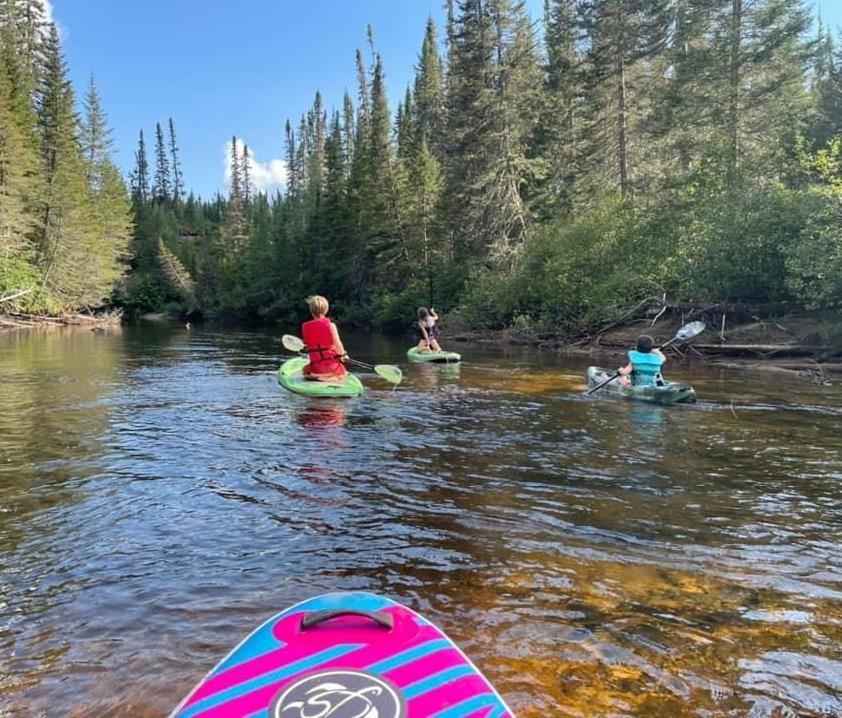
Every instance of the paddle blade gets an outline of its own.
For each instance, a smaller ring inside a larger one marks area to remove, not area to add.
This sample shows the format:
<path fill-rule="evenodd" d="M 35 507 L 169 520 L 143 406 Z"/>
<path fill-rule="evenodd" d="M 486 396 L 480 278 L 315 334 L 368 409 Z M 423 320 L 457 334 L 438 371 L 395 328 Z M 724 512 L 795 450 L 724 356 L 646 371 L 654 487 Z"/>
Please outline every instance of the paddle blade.
<path fill-rule="evenodd" d="M 392 365 L 377 365 L 373 368 L 376 374 L 387 381 L 396 385 L 400 384 L 402 380 L 402 372 L 399 367 Z"/>
<path fill-rule="evenodd" d="M 303 342 L 300 338 L 293 335 L 285 334 L 282 338 L 282 344 L 287 350 L 297 354 L 306 348 Z"/>
<path fill-rule="evenodd" d="M 705 322 L 701 321 L 696 321 L 689 323 L 680 328 L 676 334 L 676 339 L 683 342 L 693 338 L 700 334 L 705 330 L 706 326 Z"/>

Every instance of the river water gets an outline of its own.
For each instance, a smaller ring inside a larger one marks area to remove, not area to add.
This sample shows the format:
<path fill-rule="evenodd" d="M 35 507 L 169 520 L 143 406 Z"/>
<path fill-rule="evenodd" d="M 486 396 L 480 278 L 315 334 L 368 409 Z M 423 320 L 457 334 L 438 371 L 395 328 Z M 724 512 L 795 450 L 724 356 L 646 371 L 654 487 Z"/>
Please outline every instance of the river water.
<path fill-rule="evenodd" d="M 96 333 L 85 330 L 0 335 L 0 717 L 163 716 L 244 635 L 277 610 L 323 591 L 359 589 L 384 593 L 422 612 L 448 632 L 483 669 L 521 718 L 556 716 L 842 716 L 842 390 L 770 375 L 695 368 L 669 372 L 694 384 L 702 400 L 693 407 L 660 407 L 582 395 L 586 358 L 563 358 L 533 350 L 454 344 L 467 360 L 462 366 L 404 366 L 405 382 L 395 391 L 371 374 L 359 400 L 310 400 L 284 392 L 274 380 L 281 346 L 273 334 L 155 327 Z M 403 363 L 404 342 L 350 335 L 347 342 L 357 359 Z"/>

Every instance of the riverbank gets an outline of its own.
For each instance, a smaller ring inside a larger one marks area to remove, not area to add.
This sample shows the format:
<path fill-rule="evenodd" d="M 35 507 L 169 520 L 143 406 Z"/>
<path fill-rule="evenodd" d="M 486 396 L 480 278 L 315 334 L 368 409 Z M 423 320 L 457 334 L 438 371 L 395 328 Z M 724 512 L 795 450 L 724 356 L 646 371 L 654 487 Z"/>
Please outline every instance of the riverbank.
<path fill-rule="evenodd" d="M 72 313 L 56 315 L 47 315 L 20 313 L 0 313 L 0 331 L 4 330 L 77 326 L 89 327 L 93 329 L 111 327 L 118 327 L 122 325 L 123 315 L 121 310 L 93 314 L 81 313 Z"/>
<path fill-rule="evenodd" d="M 520 329 L 453 331 L 446 334 L 447 341 L 462 342 L 499 343 L 517 346 L 533 346 L 572 355 L 619 355 L 631 346 L 640 334 L 651 334 L 657 342 L 666 342 L 686 322 L 702 318 L 708 324 L 707 330 L 689 345 L 673 345 L 670 351 L 682 361 L 698 361 L 729 368 L 779 372 L 813 381 L 826 382 L 842 380 L 842 326 L 828 317 L 804 312 L 770 315 L 744 308 L 731 314 L 726 310 L 715 311 L 689 308 L 655 316 L 627 320 L 590 335 L 573 337 L 558 333 Z"/>

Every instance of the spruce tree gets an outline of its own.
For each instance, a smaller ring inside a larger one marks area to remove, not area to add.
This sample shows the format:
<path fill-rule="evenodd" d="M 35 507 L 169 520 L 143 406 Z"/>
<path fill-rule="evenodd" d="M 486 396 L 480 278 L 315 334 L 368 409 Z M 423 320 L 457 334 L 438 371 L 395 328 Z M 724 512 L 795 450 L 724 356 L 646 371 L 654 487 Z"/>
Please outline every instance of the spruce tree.
<path fill-rule="evenodd" d="M 342 129 L 342 142 L 344 171 L 346 179 L 349 174 L 351 164 L 353 160 L 354 152 L 355 122 L 353 101 L 346 89 L 343 98 Z"/>
<path fill-rule="evenodd" d="M 243 189 L 243 200 L 245 207 L 249 207 L 252 201 L 253 189 L 251 177 L 251 160 L 248 145 L 244 144 L 242 158 L 242 168 L 241 172 Z"/>
<path fill-rule="evenodd" d="M 8 75 L 0 70 L 0 296 L 7 296 L 19 292 L 31 293 L 35 285 L 35 278 L 31 261 L 31 245 L 29 239 L 38 224 L 31 210 L 34 184 L 31 178 L 36 169 L 36 158 L 30 150 L 18 125 Z"/>
<path fill-rule="evenodd" d="M 24 302 L 29 306 L 37 306 L 35 292 L 37 277 L 33 261 L 33 243 L 38 241 L 43 185 L 38 163 L 38 144 L 36 138 L 36 121 L 27 74 L 19 51 L 20 39 L 19 5 L 6 0 L 0 3 L 0 296 L 18 295 L 17 304 Z M 4 307 L 16 306 L 7 302 Z"/>
<path fill-rule="evenodd" d="M 398 194 L 397 180 L 393 164 L 390 136 L 391 120 L 388 105 L 382 59 L 377 55 L 374 63 L 371 87 L 371 113 L 367 146 L 371 176 L 371 192 L 367 216 L 368 227 L 367 248 L 376 258 L 377 275 L 382 281 L 393 282 L 408 268 L 410 259 L 406 243 L 404 220 Z"/>
<path fill-rule="evenodd" d="M 444 151 L 444 125 L 445 111 L 444 82 L 441 58 L 438 51 L 435 24 L 432 18 L 428 18 L 419 61 L 416 71 L 414 91 L 414 119 L 418 140 L 423 140 L 430 149 L 431 147 L 440 161 Z"/>
<path fill-rule="evenodd" d="M 247 224 L 245 215 L 242 185 L 242 162 L 238 153 L 238 139 L 232 135 L 229 166 L 230 183 L 226 226 L 229 246 L 234 253 L 241 251 L 247 239 Z"/>
<path fill-rule="evenodd" d="M 801 0 L 766 0 L 759 2 L 732 0 L 717 14 L 712 49 L 716 63 L 712 76 L 714 116 L 724 167 L 724 175 L 729 186 L 739 183 L 745 167 L 755 172 L 774 173 L 782 167 L 786 146 L 794 147 L 796 137 L 805 127 L 809 102 L 805 85 L 805 73 L 812 46 L 804 43 L 802 39 L 809 25 L 809 15 Z"/>
<path fill-rule="evenodd" d="M 543 95 L 539 98 L 540 114 L 535 140 L 534 153 L 545 160 L 546 168 L 531 187 L 535 208 L 544 218 L 560 213 L 572 213 L 576 197 L 575 183 L 580 170 L 581 140 L 581 106 L 583 91 L 581 80 L 581 59 L 577 44 L 577 30 L 576 8 L 574 0 L 545 0 L 544 22 L 545 27 L 546 60 Z"/>
<path fill-rule="evenodd" d="M 50 290 L 50 298 L 56 308 L 69 309 L 100 305 L 112 288 L 99 266 L 91 267 L 92 260 L 99 261 L 102 249 L 98 244 L 97 228 L 93 218 L 91 191 L 86 178 L 84 161 L 78 139 L 78 130 L 73 92 L 68 77 L 57 30 L 53 24 L 44 46 L 44 69 L 38 92 L 38 122 L 40 131 L 42 168 L 46 181 L 37 260 L 42 280 L 42 286 Z"/>
<path fill-rule="evenodd" d="M 172 197 L 173 201 L 177 206 L 182 201 L 184 190 L 184 183 L 179 151 L 176 137 L 176 133 L 173 119 L 169 117 L 169 147 L 172 172 Z"/>
<path fill-rule="evenodd" d="M 535 171 L 535 162 L 526 155 L 529 143 L 536 130 L 535 91 L 540 85 L 540 72 L 529 20 L 522 4 L 501 0 L 461 0 L 453 34 L 452 65 L 449 71 L 448 117 L 449 155 L 447 166 L 447 187 L 449 226 L 456 238 L 460 255 L 486 256 L 490 250 L 500 266 L 508 267 L 529 226 L 530 214 L 523 199 L 524 185 Z"/>
<path fill-rule="evenodd" d="M 170 174 L 170 168 L 165 145 L 164 135 L 160 123 L 156 123 L 155 162 L 155 174 L 152 189 L 152 199 L 159 204 L 163 204 L 169 202 L 172 197 L 172 186 Z"/>
<path fill-rule="evenodd" d="M 94 191 L 98 191 L 102 187 L 103 178 L 100 173 L 111 154 L 113 147 L 112 133 L 107 123 L 107 119 L 95 83 L 93 76 L 91 76 L 83 104 L 84 114 L 81 124 L 80 141 L 82 151 L 86 161 L 89 184 Z"/>
<path fill-rule="evenodd" d="M 137 209 L 141 208 L 148 202 L 150 197 L 149 178 L 149 167 L 148 163 L 143 130 L 141 129 L 139 134 L 138 147 L 135 153 L 135 167 L 131 175 L 130 182 L 131 195 Z"/>

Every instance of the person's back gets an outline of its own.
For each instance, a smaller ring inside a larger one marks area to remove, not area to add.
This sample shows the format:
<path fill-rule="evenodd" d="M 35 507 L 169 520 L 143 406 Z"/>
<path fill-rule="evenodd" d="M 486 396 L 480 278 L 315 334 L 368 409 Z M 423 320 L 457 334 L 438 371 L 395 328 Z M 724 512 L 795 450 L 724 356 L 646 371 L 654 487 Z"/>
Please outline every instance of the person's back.
<path fill-rule="evenodd" d="M 302 338 L 309 354 L 310 363 L 303 369 L 304 375 L 322 379 L 339 378 L 344 377 L 347 371 L 342 361 L 346 354 L 336 327 L 326 315 L 330 306 L 326 299 L 320 296 L 308 297 L 308 304 L 313 318 L 302 324 Z"/>
<path fill-rule="evenodd" d="M 628 351 L 629 364 L 621 369 L 620 373 L 624 376 L 630 376 L 634 386 L 656 386 L 662 381 L 661 368 L 667 357 L 657 348 L 653 348 L 653 338 L 647 335 L 643 335 L 638 338 L 636 349 Z"/>

